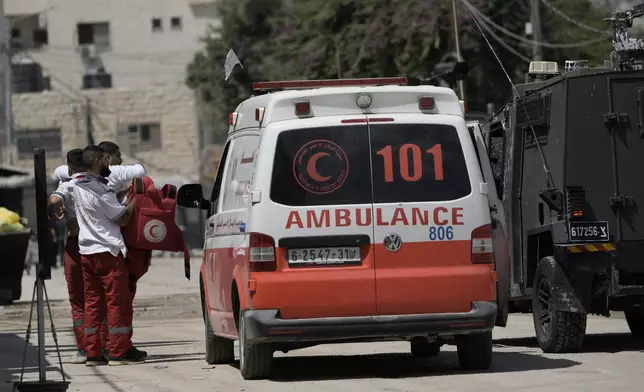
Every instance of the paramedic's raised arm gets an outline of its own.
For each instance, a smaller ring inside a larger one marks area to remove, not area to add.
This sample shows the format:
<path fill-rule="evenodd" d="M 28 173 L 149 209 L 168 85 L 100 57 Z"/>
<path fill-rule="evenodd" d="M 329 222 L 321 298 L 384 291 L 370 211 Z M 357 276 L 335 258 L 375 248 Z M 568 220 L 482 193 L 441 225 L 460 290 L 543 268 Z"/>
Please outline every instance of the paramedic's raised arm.
<path fill-rule="evenodd" d="M 106 217 L 113 222 L 122 227 L 126 226 L 129 222 L 134 211 L 134 203 L 132 202 L 126 207 L 120 204 L 114 192 L 107 192 L 100 197 L 99 201 L 100 207 L 105 214 Z"/>
<path fill-rule="evenodd" d="M 143 165 L 139 164 L 134 164 L 130 165 L 114 165 L 109 167 L 111 172 L 110 176 L 113 182 L 122 186 L 123 185 L 129 183 L 133 179 L 137 177 L 142 177 L 146 175 L 146 171 Z"/>
<path fill-rule="evenodd" d="M 62 181 L 66 180 L 70 178 L 69 171 L 69 169 L 67 165 L 63 165 L 59 166 L 54 170 L 53 177 L 55 179 L 58 181 Z"/>
<path fill-rule="evenodd" d="M 67 197 L 67 188 L 61 184 L 50 196 L 48 199 L 48 213 L 50 217 L 54 217 L 59 220 L 62 220 L 66 218 L 65 206 L 64 205 L 65 197 Z"/>

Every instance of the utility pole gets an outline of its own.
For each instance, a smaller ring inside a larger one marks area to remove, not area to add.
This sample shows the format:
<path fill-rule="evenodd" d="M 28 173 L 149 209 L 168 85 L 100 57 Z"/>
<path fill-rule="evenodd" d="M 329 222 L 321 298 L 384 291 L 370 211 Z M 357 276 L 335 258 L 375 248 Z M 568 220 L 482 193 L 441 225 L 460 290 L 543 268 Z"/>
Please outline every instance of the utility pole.
<path fill-rule="evenodd" d="M 541 29 L 540 6 L 540 0 L 531 0 L 531 16 L 532 38 L 533 41 L 541 41 Z M 533 42 L 532 49 L 532 61 L 538 61 L 542 60 L 542 48 L 537 42 Z"/>
<path fill-rule="evenodd" d="M 453 22 L 455 42 L 457 56 L 459 62 L 463 61 L 462 55 L 460 49 L 460 43 L 458 27 L 456 7 L 456 0 L 452 0 L 452 6 Z M 465 101 L 465 96 L 464 83 L 463 79 L 458 81 L 460 96 L 461 100 Z"/>
<path fill-rule="evenodd" d="M 93 132 L 92 110 L 91 105 L 91 101 L 89 97 L 86 97 L 85 102 L 85 114 L 87 139 L 88 145 L 93 145 L 95 144 Z"/>
<path fill-rule="evenodd" d="M 11 31 L 10 24 L 4 13 L 4 1 L 0 1 L 0 68 L 1 72 L 0 77 L 0 93 L 2 97 L 2 111 L 0 114 L 3 117 L 0 123 L 4 125 L 2 128 L 2 140 L 0 143 L 4 148 L 2 150 L 2 163 L 7 164 L 12 164 L 11 154 L 13 135 L 12 91 L 12 67 L 11 44 Z"/>

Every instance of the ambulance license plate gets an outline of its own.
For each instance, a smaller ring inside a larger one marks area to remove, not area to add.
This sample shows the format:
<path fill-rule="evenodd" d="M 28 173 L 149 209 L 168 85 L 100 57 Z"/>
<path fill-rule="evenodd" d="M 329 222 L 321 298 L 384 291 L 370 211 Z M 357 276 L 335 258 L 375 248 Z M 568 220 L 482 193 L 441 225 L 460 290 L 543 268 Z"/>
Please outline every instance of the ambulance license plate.
<path fill-rule="evenodd" d="M 569 229 L 568 231 L 570 242 L 601 242 L 610 240 L 608 222 L 604 221 L 596 221 L 592 222 L 569 222 Z"/>
<path fill-rule="evenodd" d="M 325 247 L 323 248 L 308 248 L 288 249 L 287 256 L 289 266 L 296 267 L 335 265 L 357 265 L 361 264 L 360 247 Z"/>

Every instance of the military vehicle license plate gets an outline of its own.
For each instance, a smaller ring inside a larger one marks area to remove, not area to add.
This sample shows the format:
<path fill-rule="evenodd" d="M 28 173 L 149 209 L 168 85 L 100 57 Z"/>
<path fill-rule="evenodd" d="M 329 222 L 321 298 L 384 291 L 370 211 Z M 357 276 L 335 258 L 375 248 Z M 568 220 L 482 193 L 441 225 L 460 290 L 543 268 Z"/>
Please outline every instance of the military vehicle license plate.
<path fill-rule="evenodd" d="M 604 221 L 597 221 L 595 222 L 569 222 L 568 232 L 570 241 L 573 242 L 601 242 L 610 240 L 608 222 Z"/>
<path fill-rule="evenodd" d="M 361 263 L 360 251 L 360 247 L 326 247 L 322 248 L 314 248 L 288 249 L 287 254 L 288 264 L 293 267 L 301 267 L 315 265 L 356 265 Z"/>

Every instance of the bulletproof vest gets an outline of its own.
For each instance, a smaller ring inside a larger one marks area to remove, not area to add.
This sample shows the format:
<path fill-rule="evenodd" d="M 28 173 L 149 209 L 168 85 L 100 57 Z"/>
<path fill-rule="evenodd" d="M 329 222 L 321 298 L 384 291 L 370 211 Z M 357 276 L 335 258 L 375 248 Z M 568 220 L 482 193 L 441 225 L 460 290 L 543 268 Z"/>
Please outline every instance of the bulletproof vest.
<path fill-rule="evenodd" d="M 175 252 L 184 251 L 184 266 L 186 279 L 190 279 L 190 257 L 184 242 L 181 230 L 176 224 L 175 217 L 177 189 L 174 185 L 165 184 L 161 190 L 157 190 L 151 178 L 146 176 L 141 178 L 135 178 L 132 183 L 127 198 L 135 203 L 134 213 L 128 225 L 122 229 L 124 240 L 128 249 L 170 251 Z"/>

